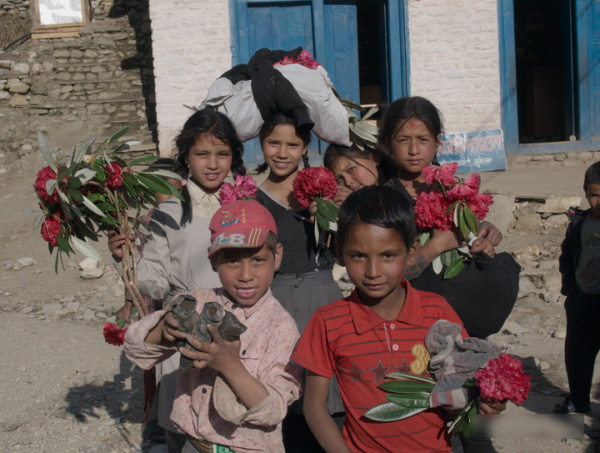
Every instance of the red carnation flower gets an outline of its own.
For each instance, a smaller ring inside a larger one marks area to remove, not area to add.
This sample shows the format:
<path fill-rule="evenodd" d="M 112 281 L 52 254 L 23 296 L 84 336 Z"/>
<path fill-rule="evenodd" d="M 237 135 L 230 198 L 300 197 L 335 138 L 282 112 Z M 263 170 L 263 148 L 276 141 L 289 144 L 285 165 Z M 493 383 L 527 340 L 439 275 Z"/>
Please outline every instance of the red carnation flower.
<path fill-rule="evenodd" d="M 334 174 L 329 170 L 323 167 L 318 167 L 314 168 L 305 168 L 298 173 L 293 183 L 294 191 L 294 195 L 302 207 L 307 208 L 315 198 L 332 198 L 336 195 L 337 189 L 337 185 Z"/>
<path fill-rule="evenodd" d="M 111 345 L 120 346 L 124 343 L 125 334 L 128 328 L 121 328 L 117 325 L 113 323 L 106 322 L 103 330 L 103 334 L 106 342 Z"/>
<path fill-rule="evenodd" d="M 119 164 L 115 162 L 112 162 L 104 166 L 104 169 L 109 175 L 106 180 L 106 186 L 110 189 L 115 189 L 123 185 L 122 175 L 123 167 Z"/>
<path fill-rule="evenodd" d="M 40 199 L 45 203 L 49 205 L 56 204 L 60 201 L 56 189 L 54 190 L 52 194 L 49 194 L 46 189 L 46 183 L 50 180 L 56 180 L 57 174 L 50 166 L 46 166 L 39 171 L 36 178 L 34 185 L 35 190 Z"/>
<path fill-rule="evenodd" d="M 524 373 L 522 363 L 517 359 L 508 354 L 502 354 L 498 358 L 490 360 L 484 368 L 478 370 L 476 376 L 476 381 L 482 398 L 490 401 L 497 402 L 509 400 L 518 406 L 525 401 L 531 388 L 530 376 Z"/>
<path fill-rule="evenodd" d="M 449 230 L 454 227 L 453 214 L 451 213 L 446 214 L 446 210 L 450 206 L 450 202 L 444 198 L 443 194 L 434 190 L 430 192 L 423 192 L 418 195 L 414 208 L 416 219 L 416 223 L 419 231 L 426 231 L 432 229 L 445 230 Z"/>
<path fill-rule="evenodd" d="M 57 240 L 57 236 L 61 227 L 61 219 L 57 216 L 52 216 L 45 219 L 41 227 L 41 234 L 42 238 L 51 244 L 51 246 L 56 247 L 58 246 Z"/>

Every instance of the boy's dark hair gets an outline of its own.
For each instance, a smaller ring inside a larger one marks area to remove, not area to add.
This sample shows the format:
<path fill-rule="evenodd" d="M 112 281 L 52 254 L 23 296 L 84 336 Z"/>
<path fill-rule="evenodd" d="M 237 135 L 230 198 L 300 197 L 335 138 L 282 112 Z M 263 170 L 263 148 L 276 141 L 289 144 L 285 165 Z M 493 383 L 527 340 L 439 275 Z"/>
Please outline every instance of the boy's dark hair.
<path fill-rule="evenodd" d="M 435 106 L 432 102 L 422 97 L 415 96 L 413 97 L 405 97 L 398 99 L 391 104 L 389 106 L 383 117 L 381 130 L 379 136 L 379 142 L 383 149 L 389 150 L 390 144 L 398 130 L 409 120 L 413 119 L 422 121 L 435 140 L 444 133 L 442 118 L 440 111 Z"/>
<path fill-rule="evenodd" d="M 259 132 L 259 139 L 261 146 L 264 140 L 272 133 L 276 126 L 281 125 L 290 125 L 294 127 L 296 135 L 303 141 L 304 145 L 308 147 L 311 140 L 311 128 L 298 126 L 295 119 L 282 113 L 275 113 L 265 120 Z M 256 169 L 257 173 L 262 173 L 266 171 L 268 167 L 266 162 L 259 165 Z M 310 168 L 309 159 L 307 153 L 302 157 L 304 168 Z"/>
<path fill-rule="evenodd" d="M 587 191 L 589 184 L 600 184 L 600 161 L 591 165 L 586 171 L 584 178 L 584 186 L 583 184 L 584 191 Z"/>
<path fill-rule="evenodd" d="M 336 251 L 340 257 L 345 244 L 347 231 L 350 227 L 360 223 L 365 223 L 384 228 L 390 228 L 395 230 L 399 233 L 408 249 L 412 247 L 417 234 L 414 211 L 408 200 L 391 187 L 387 186 L 370 186 L 358 190 L 349 195 L 340 207 L 338 221 L 338 230 L 336 236 Z"/>
<path fill-rule="evenodd" d="M 236 132 L 235 127 L 228 117 L 221 113 L 210 108 L 206 108 L 193 113 L 185 123 L 181 131 L 175 140 L 176 154 L 176 173 L 183 174 L 187 177 L 189 173 L 189 168 L 186 162 L 186 158 L 191 148 L 195 143 L 198 138 L 206 134 L 211 135 L 230 146 L 232 153 L 232 161 L 231 172 L 235 175 L 245 175 L 246 171 L 243 160 L 243 154 L 244 150 L 243 145 L 239 139 Z M 191 222 L 192 217 L 191 200 L 188 189 L 185 185 L 181 190 L 184 200 L 181 205 L 183 210 L 180 222 L 180 226 L 184 226 L 186 223 Z"/>
<path fill-rule="evenodd" d="M 330 144 L 326 149 L 323 158 L 323 166 L 332 171 L 333 166 L 337 158 L 344 157 L 352 161 L 356 164 L 362 166 L 356 159 L 372 159 L 377 166 L 378 174 L 376 176 L 378 180 L 379 184 L 384 184 L 389 180 L 396 176 L 396 170 L 394 164 L 389 155 L 384 153 L 378 149 L 374 149 L 366 148 L 362 150 L 355 145 L 347 146 L 336 144 Z"/>

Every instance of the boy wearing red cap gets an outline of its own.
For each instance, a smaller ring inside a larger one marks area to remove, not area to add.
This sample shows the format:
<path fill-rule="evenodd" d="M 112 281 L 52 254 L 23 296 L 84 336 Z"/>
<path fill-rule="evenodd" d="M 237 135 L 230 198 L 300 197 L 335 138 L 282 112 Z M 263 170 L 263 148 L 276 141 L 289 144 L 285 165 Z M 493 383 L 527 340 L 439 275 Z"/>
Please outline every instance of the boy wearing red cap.
<path fill-rule="evenodd" d="M 281 422 L 286 414 L 288 406 L 299 397 L 301 369 L 289 360 L 299 336 L 294 320 L 271 294 L 270 285 L 274 274 L 281 262 L 282 246 L 277 243 L 277 229 L 272 216 L 263 206 L 253 200 L 239 200 L 221 207 L 215 214 L 210 222 L 211 244 L 208 257 L 222 284 L 222 288 L 197 290 L 189 293 L 198 300 L 196 309 L 199 314 L 206 302 L 218 302 L 224 310 L 233 313 L 247 328 L 238 341 L 229 342 L 222 339 L 215 328 L 207 326 L 213 342 L 207 343 L 177 329 L 178 323 L 170 310 L 155 312 L 129 327 L 125 339 L 125 353 L 132 362 L 142 368 L 148 368 L 176 352 L 175 340 L 185 340 L 197 350 L 179 348 L 180 353 L 193 361 L 194 368 L 180 373 L 171 419 L 188 438 L 183 453 L 211 451 L 255 452 L 259 451 L 284 452 L 281 433 Z"/>

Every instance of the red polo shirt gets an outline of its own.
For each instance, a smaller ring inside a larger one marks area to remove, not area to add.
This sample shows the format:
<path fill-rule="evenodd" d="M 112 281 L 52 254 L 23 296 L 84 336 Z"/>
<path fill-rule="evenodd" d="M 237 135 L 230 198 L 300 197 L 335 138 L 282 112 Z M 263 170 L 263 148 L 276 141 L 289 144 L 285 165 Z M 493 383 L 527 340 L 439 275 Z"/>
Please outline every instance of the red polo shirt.
<path fill-rule="evenodd" d="M 424 344 L 425 337 L 430 327 L 440 318 L 463 325 L 460 319 L 444 298 L 436 294 L 413 289 L 405 279 L 402 284 L 406 291 L 405 302 L 397 318 L 391 321 L 381 318 L 369 307 L 364 305 L 356 291 L 346 298 L 319 308 L 311 318 L 300 339 L 292 359 L 315 374 L 330 378 L 335 374 L 338 380 L 346 412 L 343 436 L 351 451 L 372 453 L 407 451 L 414 452 L 451 452 L 450 438 L 445 430 L 442 411 L 431 409 L 406 419 L 394 422 L 376 422 L 361 416 L 369 409 L 387 401 L 384 391 L 376 387 L 385 381 L 384 376 L 394 371 L 409 372 L 428 376 L 429 354 Z"/>

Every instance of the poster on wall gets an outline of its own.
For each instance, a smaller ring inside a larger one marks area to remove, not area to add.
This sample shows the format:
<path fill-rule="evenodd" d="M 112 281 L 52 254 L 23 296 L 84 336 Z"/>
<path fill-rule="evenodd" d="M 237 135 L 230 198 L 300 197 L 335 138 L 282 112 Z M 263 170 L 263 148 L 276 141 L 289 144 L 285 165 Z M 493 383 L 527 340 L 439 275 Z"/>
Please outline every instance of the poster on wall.
<path fill-rule="evenodd" d="M 437 156 L 440 164 L 456 162 L 459 164 L 458 173 L 465 173 L 500 170 L 506 170 L 506 160 L 503 137 L 503 131 L 500 129 L 480 131 L 446 134 L 442 137 L 441 144 L 438 150 Z"/>
<path fill-rule="evenodd" d="M 84 19 L 81 0 L 38 0 L 40 25 L 44 26 L 70 24 L 82 23 Z"/>

